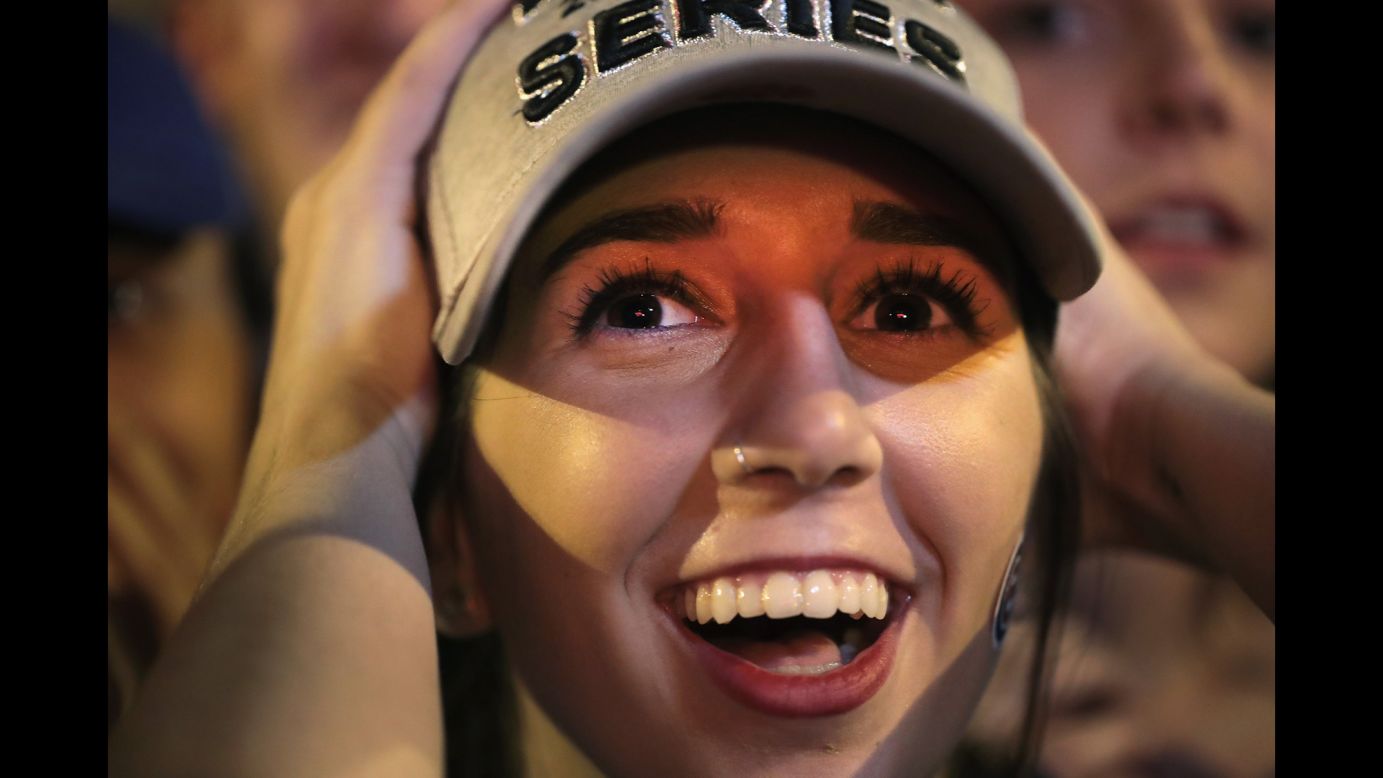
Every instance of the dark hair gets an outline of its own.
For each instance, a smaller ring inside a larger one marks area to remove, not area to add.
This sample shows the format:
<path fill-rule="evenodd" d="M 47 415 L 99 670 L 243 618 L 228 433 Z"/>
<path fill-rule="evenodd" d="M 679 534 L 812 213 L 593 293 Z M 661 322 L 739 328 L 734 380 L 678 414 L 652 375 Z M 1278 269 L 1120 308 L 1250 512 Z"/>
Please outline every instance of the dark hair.
<path fill-rule="evenodd" d="M 1044 725 L 1046 687 L 1053 656 L 1047 647 L 1055 641 L 1067 595 L 1079 539 L 1079 500 L 1078 465 L 1073 435 L 1051 365 L 1058 307 L 1028 263 L 1016 260 L 1014 272 L 1003 280 L 1014 300 L 1031 355 L 1030 362 L 1038 392 L 1044 426 L 1042 459 L 1029 507 L 1024 569 L 1035 596 L 1037 642 L 1028 674 L 1028 691 L 1022 728 L 1013 754 L 999 776 L 1029 775 L 1033 768 Z M 448 776 L 516 775 L 522 759 L 517 750 L 517 712 L 502 646 L 495 634 L 465 641 L 438 635 Z M 421 523 L 425 522 L 431 502 L 448 487 L 459 467 L 466 423 L 464 401 L 470 389 L 463 383 L 467 372 L 438 361 L 443 378 L 439 398 L 443 414 L 435 441 L 423 459 L 414 497 Z M 610 162 L 609 148 L 619 147 L 617 158 L 627 165 L 633 154 L 648 153 L 652 147 L 614 142 L 585 165 L 551 199 L 559 203 L 578 190 L 583 171 Z M 496 294 L 494 306 L 471 359 L 484 361 L 495 345 L 505 313 L 508 280 Z M 969 775 L 964 761 L 953 760 L 951 767 Z M 849 125 L 853 120 L 825 114 L 831 120 Z M 644 128 L 634 132 L 657 135 Z"/>
<path fill-rule="evenodd" d="M 1032 355 L 1031 361 L 1042 411 L 1045 432 L 1043 458 L 1028 514 L 1038 572 L 1035 578 L 1036 641 L 1028 673 L 1028 689 L 1023 722 L 1011 774 L 1028 775 L 1034 770 L 1045 724 L 1047 686 L 1059 636 L 1061 614 L 1065 610 L 1080 537 L 1080 499 L 1077 452 L 1074 435 L 1051 364 L 1057 316 L 1056 302 L 1044 294 L 1027 263 L 1022 263 L 1017 293 L 1020 315 Z"/>
<path fill-rule="evenodd" d="M 437 642 L 443 715 L 446 774 L 449 778 L 481 778 L 520 775 L 522 762 L 518 749 L 517 703 L 509 679 L 508 664 L 499 635 L 493 632 L 471 638 L 456 638 L 438 632 Z M 466 423 L 464 401 L 470 390 L 465 381 L 466 370 L 446 365 L 438 355 L 440 416 L 436 436 L 422 459 L 413 498 L 424 539 L 428 536 L 427 520 L 435 501 L 457 499 L 451 485 L 460 465 Z M 491 320 L 474 355 L 481 358 L 493 348 L 498 322 L 504 321 L 504 293 L 498 295 Z"/>

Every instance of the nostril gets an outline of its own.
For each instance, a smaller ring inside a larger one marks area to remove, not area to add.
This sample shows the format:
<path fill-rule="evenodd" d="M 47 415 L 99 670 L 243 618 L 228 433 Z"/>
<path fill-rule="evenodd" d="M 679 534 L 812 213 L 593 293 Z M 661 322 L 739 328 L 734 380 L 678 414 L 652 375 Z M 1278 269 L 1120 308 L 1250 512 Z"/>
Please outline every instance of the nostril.
<path fill-rule="evenodd" d="M 868 473 L 861 468 L 854 466 L 849 466 L 838 469 L 828 480 L 825 485 L 840 488 L 847 488 L 858 484 L 867 479 Z"/>
<path fill-rule="evenodd" d="M 753 478 L 757 477 L 798 480 L 796 475 L 793 471 L 786 467 L 776 466 L 765 466 L 767 467 L 756 468 L 746 477 Z"/>
<path fill-rule="evenodd" d="M 712 451 L 712 468 L 722 482 L 729 484 L 761 483 L 765 485 L 788 477 L 798 488 L 809 489 L 856 485 L 877 472 L 882 464 L 882 447 L 855 398 L 840 389 L 799 396 L 765 409 L 736 435 L 730 436 L 734 444 Z"/>

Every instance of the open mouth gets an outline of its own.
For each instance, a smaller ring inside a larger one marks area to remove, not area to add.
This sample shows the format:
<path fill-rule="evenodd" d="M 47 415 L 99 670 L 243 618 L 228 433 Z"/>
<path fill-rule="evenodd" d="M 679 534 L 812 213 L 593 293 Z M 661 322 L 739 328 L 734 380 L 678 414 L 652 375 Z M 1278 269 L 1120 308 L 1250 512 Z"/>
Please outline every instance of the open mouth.
<path fill-rule="evenodd" d="M 1148 271 L 1158 274 L 1174 274 L 1197 270 L 1234 257 L 1247 244 L 1248 236 L 1246 229 L 1233 211 L 1214 200 L 1194 197 L 1171 199 L 1150 204 L 1133 213 L 1112 217 L 1109 222 L 1111 233 Z"/>
<path fill-rule="evenodd" d="M 722 686 L 740 701 L 777 715 L 808 716 L 842 712 L 862 704 L 879 689 L 891 665 L 896 629 L 909 598 L 896 589 L 890 597 L 891 585 L 873 572 L 851 569 L 821 569 L 803 573 L 786 571 L 745 573 L 686 584 L 668 595 L 669 610 L 679 621 L 682 633 L 692 642 L 694 651 Z"/>
<path fill-rule="evenodd" d="M 875 642 L 883 630 L 888 607 L 888 588 L 875 574 L 846 570 L 815 570 L 803 576 L 787 572 L 721 578 L 684 587 L 683 604 L 690 631 L 711 644 L 771 672 L 793 675 L 824 673 L 846 665 Z"/>
<path fill-rule="evenodd" d="M 1190 246 L 1235 243 L 1243 238 L 1243 230 L 1226 210 L 1207 203 L 1161 203 L 1143 210 L 1131 217 L 1117 220 L 1110 228 L 1122 242 L 1143 242 Z"/>

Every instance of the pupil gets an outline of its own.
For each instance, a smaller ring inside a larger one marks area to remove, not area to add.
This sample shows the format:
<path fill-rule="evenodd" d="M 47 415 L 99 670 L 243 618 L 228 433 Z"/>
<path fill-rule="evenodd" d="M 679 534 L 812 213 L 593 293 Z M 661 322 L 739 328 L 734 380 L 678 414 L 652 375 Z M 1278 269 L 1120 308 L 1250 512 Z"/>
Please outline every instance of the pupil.
<path fill-rule="evenodd" d="M 661 322 L 661 306 L 655 295 L 643 294 L 630 297 L 616 303 L 607 314 L 607 323 L 612 326 L 622 328 L 656 328 Z"/>
<path fill-rule="evenodd" d="M 878 303 L 875 316 L 877 328 L 884 331 L 913 331 L 925 329 L 929 325 L 930 317 L 930 306 L 923 300 L 905 294 L 893 294 L 885 297 Z"/>

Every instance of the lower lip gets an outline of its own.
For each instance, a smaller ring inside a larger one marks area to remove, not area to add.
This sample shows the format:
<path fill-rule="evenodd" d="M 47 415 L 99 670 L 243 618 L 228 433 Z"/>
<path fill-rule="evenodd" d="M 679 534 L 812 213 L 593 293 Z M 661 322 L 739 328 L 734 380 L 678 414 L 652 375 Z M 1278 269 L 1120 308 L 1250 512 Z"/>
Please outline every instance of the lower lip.
<path fill-rule="evenodd" d="M 691 632 L 684 619 L 670 613 L 682 638 L 688 642 L 695 656 L 711 677 L 727 694 L 746 706 L 774 716 L 798 718 L 815 717 L 844 713 L 861 706 L 875 695 L 884 684 L 893 665 L 899 632 L 907 616 L 907 598 L 900 598 L 888 625 L 873 644 L 844 666 L 818 675 L 787 675 L 770 672 L 733 654 L 720 649 Z"/>
<path fill-rule="evenodd" d="M 1116 231 L 1115 236 L 1125 250 L 1145 272 L 1155 279 L 1193 281 L 1209 270 L 1235 260 L 1239 253 L 1239 243 L 1231 241 L 1196 243 L 1170 242 L 1121 237 Z"/>

